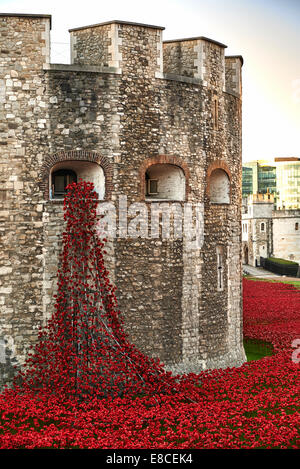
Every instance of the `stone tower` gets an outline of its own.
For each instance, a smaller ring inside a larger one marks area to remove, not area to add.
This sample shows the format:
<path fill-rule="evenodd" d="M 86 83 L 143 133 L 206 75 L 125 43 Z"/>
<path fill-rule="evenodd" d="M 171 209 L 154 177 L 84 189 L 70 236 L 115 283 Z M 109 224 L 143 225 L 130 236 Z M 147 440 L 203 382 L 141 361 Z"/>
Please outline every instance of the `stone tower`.
<path fill-rule="evenodd" d="M 71 30 L 71 64 L 49 64 L 51 16 L 47 15 L 0 14 L 0 104 L 1 121 L 0 188 L 1 245 L 0 272 L 0 383 L 9 382 L 13 375 L 13 365 L 19 366 L 24 362 L 28 348 L 36 339 L 38 329 L 51 316 L 63 226 L 62 198 L 67 182 L 80 178 L 93 181 L 102 202 L 116 208 L 118 231 L 107 242 L 107 261 L 127 330 L 133 342 L 145 353 L 159 357 L 172 371 L 187 372 L 209 368 L 240 365 L 245 359 L 242 341 L 241 240 L 241 69 L 243 61 L 241 56 L 225 57 L 223 44 L 202 36 L 162 42 L 163 27 L 118 21 L 97 24 Z M 202 207 L 202 242 L 192 249 L 186 235 L 150 236 L 148 232 L 138 237 L 133 235 L 131 222 L 140 207 L 141 223 L 149 220 L 153 211 L 184 210 L 188 205 Z M 127 216 L 125 227 L 119 222 Z"/>
<path fill-rule="evenodd" d="M 247 202 L 246 211 L 242 216 L 242 235 L 243 263 L 255 266 L 260 266 L 260 257 L 267 258 L 273 253 L 273 238 L 272 234 L 273 230 L 273 219 L 272 221 L 274 206 L 274 195 L 267 192 L 267 194 L 256 193 L 248 196 Z"/>

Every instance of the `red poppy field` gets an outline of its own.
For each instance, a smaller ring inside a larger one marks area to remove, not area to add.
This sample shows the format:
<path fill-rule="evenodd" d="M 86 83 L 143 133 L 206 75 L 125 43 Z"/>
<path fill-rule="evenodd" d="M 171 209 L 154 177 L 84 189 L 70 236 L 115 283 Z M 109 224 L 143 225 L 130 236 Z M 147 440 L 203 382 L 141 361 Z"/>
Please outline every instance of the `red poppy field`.
<path fill-rule="evenodd" d="M 250 362 L 238 368 L 207 372 L 202 373 L 198 376 L 190 376 L 185 383 L 186 391 L 168 394 L 162 393 L 155 396 L 141 396 L 133 398 L 109 398 L 81 403 L 71 402 L 62 404 L 53 397 L 35 399 L 15 394 L 8 400 L 1 395 L 0 448 L 190 448 L 300 448 L 299 413 L 299 356 L 300 321 L 300 290 L 288 284 L 244 280 L 244 337 L 270 342 L 274 348 L 274 355 Z M 201 384 L 195 386 L 199 377 Z"/>
<path fill-rule="evenodd" d="M 72 448 L 131 449 L 221 449 L 258 448 L 298 449 L 300 445 L 299 415 L 300 304 L 300 290 L 289 284 L 264 282 L 244 279 L 244 339 L 271 344 L 273 354 L 256 361 L 250 361 L 238 368 L 214 370 L 178 377 L 166 372 L 161 364 L 145 356 L 130 343 L 124 332 L 114 291 L 103 261 L 103 244 L 95 234 L 96 204 L 92 185 L 73 183 L 65 200 L 65 218 L 67 225 L 63 238 L 62 266 L 59 272 L 55 312 L 45 329 L 41 329 L 39 340 L 28 358 L 23 371 L 16 378 L 15 384 L 0 395 L 0 449 Z"/>

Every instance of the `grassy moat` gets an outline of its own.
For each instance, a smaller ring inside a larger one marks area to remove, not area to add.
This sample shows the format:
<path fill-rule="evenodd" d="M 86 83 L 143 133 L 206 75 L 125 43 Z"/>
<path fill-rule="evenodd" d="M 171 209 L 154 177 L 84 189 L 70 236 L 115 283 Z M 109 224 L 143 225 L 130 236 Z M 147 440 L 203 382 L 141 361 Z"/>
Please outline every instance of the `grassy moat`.
<path fill-rule="evenodd" d="M 273 348 L 271 344 L 263 341 L 260 341 L 252 339 L 245 339 L 244 342 L 244 348 L 246 355 L 248 363 L 249 361 L 258 360 L 266 356 L 270 356 L 273 355 Z"/>

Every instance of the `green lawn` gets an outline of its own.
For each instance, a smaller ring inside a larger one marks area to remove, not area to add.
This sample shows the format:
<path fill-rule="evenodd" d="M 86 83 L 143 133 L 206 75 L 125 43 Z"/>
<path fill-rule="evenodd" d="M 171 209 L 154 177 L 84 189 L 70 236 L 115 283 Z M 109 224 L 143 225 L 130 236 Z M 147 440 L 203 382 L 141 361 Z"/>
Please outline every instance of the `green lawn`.
<path fill-rule="evenodd" d="M 247 359 L 248 362 L 254 360 L 258 360 L 266 356 L 271 356 L 273 353 L 273 348 L 271 344 L 261 341 L 259 341 L 251 339 L 245 339 L 244 342 L 244 347 Z"/>
<path fill-rule="evenodd" d="M 263 357 L 272 355 L 273 351 L 272 346 L 265 342 L 260 342 L 250 339 L 246 339 L 248 340 L 244 340 L 244 347 L 247 359 L 247 361 L 258 360 Z M 300 281 L 290 280 L 285 278 L 278 280 L 262 278 L 252 277 L 247 275 L 246 278 L 250 280 L 256 281 L 282 283 L 290 284 L 295 286 L 295 287 L 300 289 Z"/>
<path fill-rule="evenodd" d="M 248 275 L 243 276 L 249 280 L 258 281 L 281 283 L 283 283 L 290 284 L 295 286 L 295 287 L 300 289 L 300 278 L 298 282 L 298 280 L 290 280 L 285 277 L 281 278 L 283 279 L 278 280 L 263 278 L 252 277 Z"/>

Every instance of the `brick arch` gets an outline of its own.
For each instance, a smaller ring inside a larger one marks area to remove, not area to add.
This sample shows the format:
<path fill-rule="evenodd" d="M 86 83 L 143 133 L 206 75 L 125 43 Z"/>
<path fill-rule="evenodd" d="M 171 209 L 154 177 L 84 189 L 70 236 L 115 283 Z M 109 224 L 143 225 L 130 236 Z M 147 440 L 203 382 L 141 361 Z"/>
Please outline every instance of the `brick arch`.
<path fill-rule="evenodd" d="M 61 163 L 67 161 L 88 161 L 97 164 L 103 168 L 105 179 L 105 200 L 110 199 L 112 190 L 112 178 L 113 172 L 112 165 L 108 158 L 102 156 L 96 152 L 80 150 L 72 150 L 70 151 L 62 151 L 48 156 L 45 160 L 43 165 L 39 176 L 40 180 L 40 187 L 43 193 L 46 200 L 50 199 L 49 198 L 49 175 L 52 167 L 58 163 Z"/>
<path fill-rule="evenodd" d="M 216 160 L 210 164 L 207 170 L 206 181 L 206 194 L 209 199 L 210 189 L 210 187 L 211 175 L 214 170 L 219 169 L 223 170 L 227 175 L 229 179 L 230 186 L 230 190 L 229 194 L 230 202 L 231 204 L 232 196 L 232 175 L 230 170 L 226 162 L 222 160 Z"/>
<path fill-rule="evenodd" d="M 140 167 L 139 172 L 139 184 L 140 188 L 139 189 L 140 199 L 143 200 L 145 199 L 145 174 L 148 168 L 153 165 L 158 164 L 168 164 L 176 166 L 183 170 L 185 177 L 185 199 L 187 199 L 190 189 L 189 182 L 190 176 L 190 172 L 187 163 L 181 159 L 175 156 L 163 155 L 157 155 L 159 156 L 149 158 L 144 161 Z"/>

